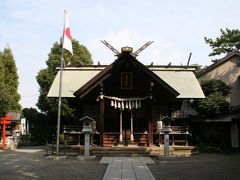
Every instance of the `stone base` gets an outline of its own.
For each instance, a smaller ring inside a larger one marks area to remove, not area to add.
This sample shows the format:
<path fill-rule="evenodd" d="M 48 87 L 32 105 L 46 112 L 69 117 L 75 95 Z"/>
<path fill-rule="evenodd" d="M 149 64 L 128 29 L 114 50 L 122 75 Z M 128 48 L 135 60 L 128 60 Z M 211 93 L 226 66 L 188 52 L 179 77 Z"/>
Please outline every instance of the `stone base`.
<path fill-rule="evenodd" d="M 190 156 L 194 154 L 198 153 L 198 152 L 195 148 L 194 146 L 169 146 L 169 156 Z M 160 146 L 162 147 L 151 147 L 147 148 L 147 150 L 149 153 L 149 155 L 158 156 L 164 156 L 164 146 Z"/>
<path fill-rule="evenodd" d="M 46 156 L 45 159 L 54 160 L 60 160 L 65 159 L 69 156 L 57 156 L 49 155 L 51 156 Z"/>
<path fill-rule="evenodd" d="M 95 156 L 77 156 L 77 159 L 80 160 L 88 160 L 95 159 L 97 157 Z"/>

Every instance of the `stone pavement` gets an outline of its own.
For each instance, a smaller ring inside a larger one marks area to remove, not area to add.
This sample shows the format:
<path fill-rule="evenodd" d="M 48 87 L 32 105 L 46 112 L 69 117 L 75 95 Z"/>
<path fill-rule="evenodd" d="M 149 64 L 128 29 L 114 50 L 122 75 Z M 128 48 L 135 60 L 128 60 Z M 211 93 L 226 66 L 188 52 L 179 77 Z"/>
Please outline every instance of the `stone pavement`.
<path fill-rule="evenodd" d="M 155 180 L 154 176 L 152 174 L 148 168 L 146 164 L 154 164 L 154 161 L 149 157 L 104 157 L 100 160 L 100 164 L 109 164 L 105 173 L 103 180 L 137 180 Z"/>
<path fill-rule="evenodd" d="M 53 179 L 64 180 L 101 180 L 108 177 L 106 174 L 109 164 L 119 157 L 104 157 L 98 156 L 94 159 L 88 160 L 78 160 L 75 155 L 70 155 L 65 159 L 54 160 L 46 158 L 44 147 L 30 147 L 9 151 L 0 151 L 0 179 L 9 180 L 23 180 L 27 179 L 32 180 L 38 179 L 45 180 Z M 128 171 L 129 169 L 134 167 L 134 163 L 139 163 L 139 169 L 146 171 L 146 165 L 156 180 L 216 180 L 239 180 L 240 174 L 240 152 L 239 152 L 229 154 L 203 153 L 188 157 L 150 157 L 152 158 L 144 157 L 125 157 L 124 159 L 130 160 L 124 165 L 125 161 L 121 161 L 122 166 L 128 166 L 128 168 L 122 168 L 122 172 L 124 172 L 131 177 L 133 171 Z M 141 162 L 145 162 L 145 164 L 140 164 L 137 160 Z M 117 154 L 109 154 L 109 156 L 113 156 Z M 131 161 L 133 165 L 129 164 Z"/>

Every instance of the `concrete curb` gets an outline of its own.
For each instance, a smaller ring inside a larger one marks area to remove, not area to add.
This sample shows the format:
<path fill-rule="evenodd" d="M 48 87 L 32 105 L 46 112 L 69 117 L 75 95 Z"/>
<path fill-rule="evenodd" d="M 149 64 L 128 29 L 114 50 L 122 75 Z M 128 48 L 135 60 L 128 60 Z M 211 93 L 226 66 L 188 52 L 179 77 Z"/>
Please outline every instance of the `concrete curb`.
<path fill-rule="evenodd" d="M 82 161 L 85 160 L 91 160 L 96 158 L 96 156 L 77 156 L 77 159 Z"/>
<path fill-rule="evenodd" d="M 69 157 L 67 156 L 57 156 L 49 155 L 51 156 L 46 156 L 45 159 L 52 160 L 59 160 L 66 159 Z"/>

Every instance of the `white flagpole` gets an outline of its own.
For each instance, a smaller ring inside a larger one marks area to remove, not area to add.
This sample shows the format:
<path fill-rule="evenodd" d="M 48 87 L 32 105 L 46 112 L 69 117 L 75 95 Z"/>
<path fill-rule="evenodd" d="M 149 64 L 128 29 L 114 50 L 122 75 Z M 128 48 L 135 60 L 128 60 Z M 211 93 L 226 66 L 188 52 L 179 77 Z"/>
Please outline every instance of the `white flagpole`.
<path fill-rule="evenodd" d="M 66 11 L 64 11 L 64 27 L 62 39 L 62 43 L 61 60 L 60 72 L 59 89 L 59 95 L 58 110 L 57 127 L 57 134 L 56 139 L 57 137 L 56 148 L 56 156 L 59 156 L 59 141 L 60 131 L 61 115 L 61 107 L 62 91 L 62 77 L 63 71 L 62 73 L 63 67 L 63 60 L 64 62 L 63 55 L 63 44 L 65 36 L 64 35 L 65 31 L 64 33 L 65 28 L 66 18 Z"/>

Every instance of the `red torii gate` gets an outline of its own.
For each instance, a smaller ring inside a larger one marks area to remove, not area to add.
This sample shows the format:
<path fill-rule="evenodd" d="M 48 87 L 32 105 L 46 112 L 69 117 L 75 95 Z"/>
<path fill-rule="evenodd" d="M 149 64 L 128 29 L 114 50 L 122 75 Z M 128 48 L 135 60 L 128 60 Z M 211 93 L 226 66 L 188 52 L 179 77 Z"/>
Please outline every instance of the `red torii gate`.
<path fill-rule="evenodd" d="M 13 118 L 12 117 L 14 116 L 3 116 L 5 117 L 0 117 L 1 121 L 0 124 L 2 124 L 2 149 L 5 150 L 6 150 L 6 126 L 7 124 L 11 124 L 11 122 L 6 120 Z"/>

